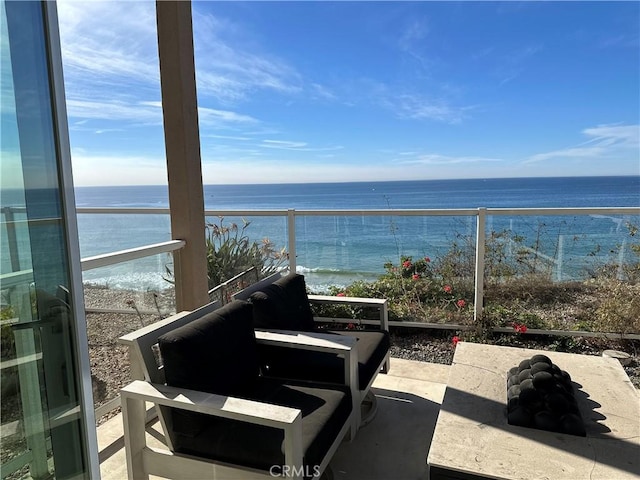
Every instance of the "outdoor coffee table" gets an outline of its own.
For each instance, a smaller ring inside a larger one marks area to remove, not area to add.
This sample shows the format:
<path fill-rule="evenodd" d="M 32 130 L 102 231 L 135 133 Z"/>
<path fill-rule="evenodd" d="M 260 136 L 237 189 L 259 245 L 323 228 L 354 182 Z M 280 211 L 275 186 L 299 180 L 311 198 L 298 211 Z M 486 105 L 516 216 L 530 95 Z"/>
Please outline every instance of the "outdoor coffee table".
<path fill-rule="evenodd" d="M 461 342 L 457 346 L 427 460 L 431 480 L 476 479 L 480 478 L 501 479 L 585 479 L 596 480 L 638 479 L 640 474 L 640 397 L 617 360 L 609 358 Z M 576 399 L 585 425 L 587 436 L 583 437 L 509 425 L 506 418 L 507 370 L 536 354 L 545 354 L 557 365 L 571 374 Z"/>

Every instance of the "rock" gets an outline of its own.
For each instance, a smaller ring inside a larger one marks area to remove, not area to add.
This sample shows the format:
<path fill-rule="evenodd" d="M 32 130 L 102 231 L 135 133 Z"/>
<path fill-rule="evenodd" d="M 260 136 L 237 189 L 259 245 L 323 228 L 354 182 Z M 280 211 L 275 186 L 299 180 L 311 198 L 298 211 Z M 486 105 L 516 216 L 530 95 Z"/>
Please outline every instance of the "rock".
<path fill-rule="evenodd" d="M 604 350 L 602 354 L 603 357 L 613 358 L 618 360 L 623 366 L 627 366 L 631 363 L 632 359 L 631 355 L 627 354 L 627 353 L 615 350 Z"/>

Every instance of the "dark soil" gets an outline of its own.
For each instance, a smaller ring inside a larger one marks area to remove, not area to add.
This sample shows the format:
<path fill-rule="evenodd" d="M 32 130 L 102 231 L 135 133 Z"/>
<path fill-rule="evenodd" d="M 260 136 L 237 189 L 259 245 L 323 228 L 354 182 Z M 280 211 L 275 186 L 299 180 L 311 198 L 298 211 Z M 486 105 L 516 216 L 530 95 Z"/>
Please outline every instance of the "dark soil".
<path fill-rule="evenodd" d="M 604 350 L 618 350 L 633 356 L 629 365 L 623 367 L 636 389 L 640 389 L 640 341 L 634 340 L 609 340 L 600 338 L 584 337 L 507 334 L 498 334 L 489 338 L 475 339 L 476 342 L 533 349 L 601 356 Z M 453 338 L 457 334 L 453 331 L 439 330 L 432 330 L 420 331 L 415 328 L 393 329 L 391 336 L 391 356 L 399 358 L 445 364 L 451 364 L 455 349 Z M 464 335 L 460 335 L 460 341 L 468 341 Z"/>

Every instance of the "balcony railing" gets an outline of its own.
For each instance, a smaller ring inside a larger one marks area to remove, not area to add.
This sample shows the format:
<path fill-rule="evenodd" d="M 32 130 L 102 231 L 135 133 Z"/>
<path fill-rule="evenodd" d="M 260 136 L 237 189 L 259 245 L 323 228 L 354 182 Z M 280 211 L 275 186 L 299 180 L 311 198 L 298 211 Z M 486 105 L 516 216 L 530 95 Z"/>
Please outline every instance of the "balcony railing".
<path fill-rule="evenodd" d="M 628 217 L 640 215 L 640 208 L 632 207 L 602 207 L 598 208 L 493 208 L 459 209 L 363 210 L 211 210 L 204 211 L 207 217 L 265 217 L 280 218 L 285 221 L 285 235 L 283 239 L 286 243 L 289 256 L 289 269 L 296 272 L 298 259 L 297 250 L 298 234 L 296 226 L 296 219 L 314 217 L 374 217 L 386 218 L 417 217 L 475 217 L 475 257 L 474 276 L 475 280 L 474 319 L 482 317 L 485 271 L 485 247 L 487 228 L 487 219 L 495 217 L 524 217 L 537 216 L 542 217 L 575 216 L 610 217 L 617 215 Z M 558 235 L 556 255 L 548 255 L 541 251 L 534 252 L 542 260 L 553 266 L 554 278 L 562 281 L 564 274 L 563 270 L 566 266 L 563 257 L 564 248 L 562 244 L 568 236 L 574 238 L 578 235 L 568 231 L 565 235 Z M 78 208 L 78 214 L 156 214 L 169 214 L 169 209 L 125 208 L 121 209 L 109 208 Z M 625 245 L 621 245 L 618 255 L 623 262 Z M 611 218 L 619 225 L 623 220 Z M 525 249 L 530 247 L 520 246 Z M 595 254 L 587 253 L 586 256 Z"/>
<path fill-rule="evenodd" d="M 453 235 L 446 225 L 434 227 L 437 218 L 463 219 L 451 224 L 464 229 L 468 239 L 472 239 L 475 256 L 473 265 L 474 297 L 474 321 L 483 315 L 486 258 L 484 250 L 488 232 L 499 224 L 508 229 L 511 224 L 498 220 L 528 217 L 577 217 L 610 218 L 616 232 L 625 220 L 638 225 L 640 218 L 640 207 L 602 208 L 519 208 L 515 209 L 497 208 L 452 209 L 371 210 L 206 210 L 205 215 L 209 218 L 222 217 L 226 218 L 277 219 L 280 223 L 268 227 L 275 243 L 287 247 L 290 271 L 297 271 L 300 254 L 308 264 L 305 242 L 309 239 L 308 224 L 317 221 L 332 225 L 331 232 L 312 238 L 315 243 L 329 242 L 335 245 L 329 251 L 341 251 L 349 246 L 334 248 L 355 224 L 369 229 L 384 239 L 376 247 L 387 249 L 387 255 L 398 259 L 400 254 L 417 252 L 416 245 L 398 245 L 405 232 L 398 232 L 399 227 L 405 227 L 411 223 L 424 222 L 424 230 L 433 230 L 450 241 Z M 107 267 L 176 251 L 184 247 L 185 242 L 181 240 L 171 240 L 150 245 L 123 249 L 115 252 L 84 257 L 81 263 L 83 272 Z M 556 236 L 554 252 L 546 253 L 542 250 L 533 252 L 541 262 L 545 262 L 557 281 L 568 277 L 567 269 L 576 259 L 567 259 L 565 244 L 586 232 L 571 232 L 569 228 Z M 26 228 L 27 218 L 21 218 L 20 209 L 12 210 L 4 207 L 3 212 L 3 243 L 6 247 L 11 266 L 3 265 L 5 271 L 21 264 L 16 245 L 20 242 L 20 229 Z M 166 216 L 168 224 L 169 209 L 127 208 L 77 208 L 78 215 L 155 215 Z M 33 280 L 29 270 L 20 270 L 2 275 L 2 289 Z M 460 329 L 461 325 L 436 323 L 426 318 L 424 322 L 390 322 L 390 325 Z M 151 312 L 128 308 L 121 309 L 113 308 L 104 310 L 94 308 L 87 311 L 138 314 Z M 118 406 L 117 397 L 97 410 L 97 417 Z M 616 253 L 616 261 L 623 265 L 626 247 L 623 241 Z M 425 234 L 418 228 L 407 243 L 420 243 Z M 263 235 L 263 224 L 252 228 L 257 240 Z M 577 335 L 602 335 L 594 332 L 574 331 L 561 333 Z M 582 251 L 585 258 L 597 257 L 597 253 Z M 167 232 L 158 230 L 156 239 L 160 240 Z M 640 338 L 640 335 L 630 334 L 627 338 Z M 530 328 L 529 333 L 543 332 Z M 386 254 L 380 254 L 381 264 Z M 131 231 L 137 229 L 136 225 L 131 225 Z M 507 327 L 497 331 L 511 331 Z M 381 272 L 369 272 L 374 276 Z M 524 250 L 531 247 L 520 245 Z M 102 238 L 108 241 L 106 233 Z M 100 248 L 108 249 L 106 244 Z"/>

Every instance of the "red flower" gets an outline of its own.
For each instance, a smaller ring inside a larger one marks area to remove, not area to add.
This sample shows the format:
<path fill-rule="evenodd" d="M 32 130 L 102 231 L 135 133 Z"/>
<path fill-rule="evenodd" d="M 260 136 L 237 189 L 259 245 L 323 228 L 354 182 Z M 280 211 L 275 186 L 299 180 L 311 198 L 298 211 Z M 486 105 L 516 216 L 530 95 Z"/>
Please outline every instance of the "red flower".
<path fill-rule="evenodd" d="M 526 325 L 514 323 L 513 326 L 515 332 L 520 333 L 526 333 L 527 329 Z"/>
<path fill-rule="evenodd" d="M 336 296 L 340 297 L 344 297 L 347 295 L 343 292 L 338 292 Z"/>
<path fill-rule="evenodd" d="M 351 330 L 355 329 L 355 324 L 351 323 L 350 323 L 348 324 L 347 325 L 347 329 Z"/>
<path fill-rule="evenodd" d="M 452 289 L 453 288 L 449 285 L 445 285 L 443 288 L 443 290 L 447 293 L 451 293 Z"/>
<path fill-rule="evenodd" d="M 452 342 L 455 347 L 457 344 L 460 340 L 461 339 L 457 336 L 455 336 L 452 338 Z"/>
<path fill-rule="evenodd" d="M 412 264 L 410 260 L 407 260 L 403 262 L 402 266 L 405 268 L 409 268 L 413 265 Z"/>
<path fill-rule="evenodd" d="M 412 277 L 413 280 L 418 280 L 420 279 L 420 275 L 418 274 L 413 274 Z"/>
<path fill-rule="evenodd" d="M 431 263 L 429 262 L 431 261 L 429 257 L 424 257 L 424 261 L 427 263 Z"/>
<path fill-rule="evenodd" d="M 466 304 L 465 300 L 461 299 L 459 299 L 456 303 L 456 304 L 459 308 L 463 308 Z"/>

